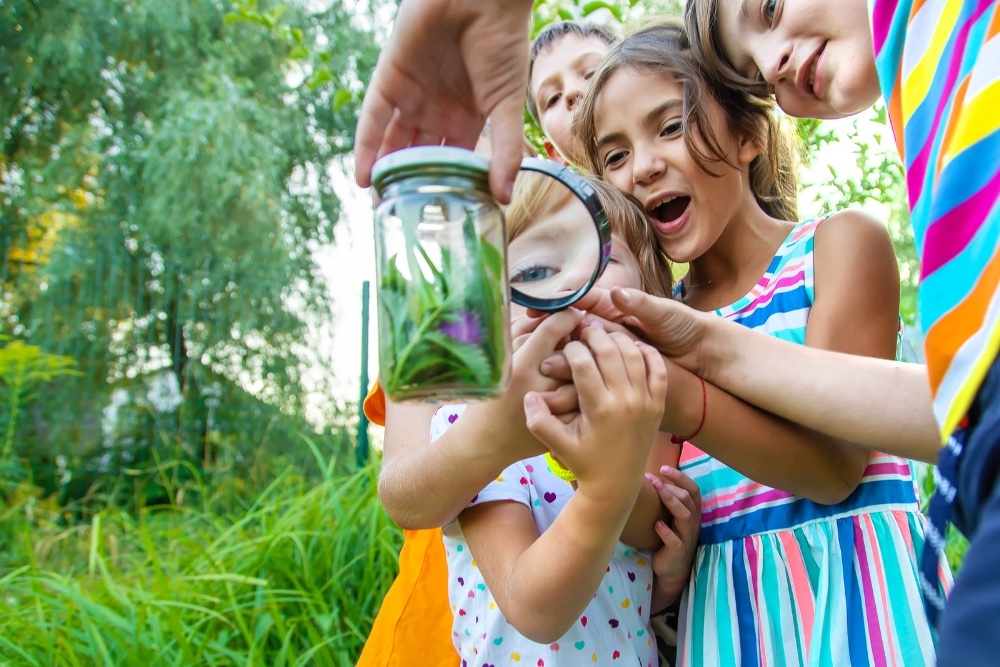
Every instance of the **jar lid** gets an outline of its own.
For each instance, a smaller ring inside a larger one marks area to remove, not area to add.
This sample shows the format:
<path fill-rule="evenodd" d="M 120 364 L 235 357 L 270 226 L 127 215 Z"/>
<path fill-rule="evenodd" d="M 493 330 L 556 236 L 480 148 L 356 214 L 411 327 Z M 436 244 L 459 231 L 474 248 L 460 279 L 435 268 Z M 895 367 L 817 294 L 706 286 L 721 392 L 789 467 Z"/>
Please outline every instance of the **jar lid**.
<path fill-rule="evenodd" d="M 462 176 L 487 182 L 489 169 L 489 160 L 484 156 L 466 149 L 452 146 L 419 146 L 402 149 L 388 154 L 377 160 L 372 169 L 371 180 L 373 186 L 380 194 L 386 186 L 405 177 L 427 175 L 447 175 Z"/>

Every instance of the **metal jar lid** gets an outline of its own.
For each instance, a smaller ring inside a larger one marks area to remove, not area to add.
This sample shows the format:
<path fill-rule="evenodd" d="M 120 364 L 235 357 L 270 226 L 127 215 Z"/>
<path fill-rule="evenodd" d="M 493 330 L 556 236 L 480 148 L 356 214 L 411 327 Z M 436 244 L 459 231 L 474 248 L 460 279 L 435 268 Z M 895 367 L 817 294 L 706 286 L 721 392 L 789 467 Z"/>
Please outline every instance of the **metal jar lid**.
<path fill-rule="evenodd" d="M 378 160 L 373 166 L 371 180 L 373 187 L 381 194 L 388 185 L 413 176 L 458 176 L 474 180 L 477 186 L 488 190 L 489 159 L 470 150 L 449 146 L 419 146 L 404 149 L 387 154 Z"/>

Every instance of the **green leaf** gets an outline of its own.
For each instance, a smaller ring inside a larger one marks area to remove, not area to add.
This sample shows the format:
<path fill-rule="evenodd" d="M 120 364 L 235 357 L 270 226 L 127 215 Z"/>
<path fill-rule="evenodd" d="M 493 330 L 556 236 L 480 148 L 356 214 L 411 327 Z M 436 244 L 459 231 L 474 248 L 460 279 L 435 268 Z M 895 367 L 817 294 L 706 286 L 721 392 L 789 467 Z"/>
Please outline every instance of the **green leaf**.
<path fill-rule="evenodd" d="M 307 49 L 303 46 L 297 45 L 290 50 L 289 54 L 289 58 L 296 60 L 307 60 L 309 57 L 309 53 Z"/>
<path fill-rule="evenodd" d="M 354 97 L 350 90 L 343 88 L 338 88 L 334 96 L 334 110 L 338 111 Z"/>
<path fill-rule="evenodd" d="M 306 85 L 311 90 L 315 89 L 334 80 L 334 77 L 329 67 L 324 65 L 316 69 L 308 80 Z"/>

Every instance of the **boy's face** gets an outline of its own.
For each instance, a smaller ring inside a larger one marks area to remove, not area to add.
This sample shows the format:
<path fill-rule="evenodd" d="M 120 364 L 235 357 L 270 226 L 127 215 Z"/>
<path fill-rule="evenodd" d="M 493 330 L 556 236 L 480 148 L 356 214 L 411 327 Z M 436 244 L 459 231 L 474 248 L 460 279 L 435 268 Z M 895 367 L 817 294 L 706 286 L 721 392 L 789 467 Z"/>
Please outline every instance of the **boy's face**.
<path fill-rule="evenodd" d="M 843 0 L 837 3 L 826 0 L 718 0 L 718 31 L 727 59 L 745 76 L 762 78 L 772 86 L 779 106 L 791 116 L 817 118 L 839 118 L 860 112 L 872 105 L 880 95 L 866 0 Z"/>
<path fill-rule="evenodd" d="M 541 128 L 558 155 L 549 155 L 566 163 L 579 153 L 572 130 L 572 124 L 577 106 L 584 96 L 591 77 L 611 47 L 598 37 L 581 37 L 575 34 L 569 34 L 560 38 L 537 56 L 534 63 L 529 88 L 539 113 Z"/>

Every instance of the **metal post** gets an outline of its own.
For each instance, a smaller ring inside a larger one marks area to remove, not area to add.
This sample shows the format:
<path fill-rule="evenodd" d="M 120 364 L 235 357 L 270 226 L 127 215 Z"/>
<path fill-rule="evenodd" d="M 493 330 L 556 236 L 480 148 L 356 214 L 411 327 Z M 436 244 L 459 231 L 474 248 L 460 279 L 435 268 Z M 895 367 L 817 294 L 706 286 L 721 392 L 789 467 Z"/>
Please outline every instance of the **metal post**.
<path fill-rule="evenodd" d="M 365 280 L 363 284 L 362 295 L 362 330 L 361 353 L 360 394 L 359 410 L 360 416 L 358 426 L 356 452 L 356 460 L 358 467 L 364 467 L 367 463 L 369 454 L 368 419 L 363 410 L 363 403 L 368 391 L 368 350 L 369 328 L 369 281 Z"/>

